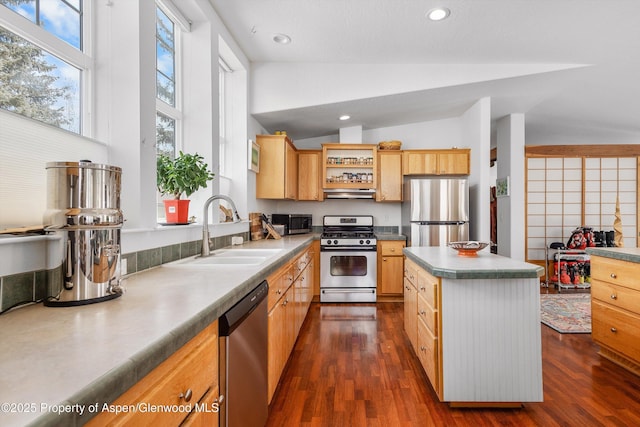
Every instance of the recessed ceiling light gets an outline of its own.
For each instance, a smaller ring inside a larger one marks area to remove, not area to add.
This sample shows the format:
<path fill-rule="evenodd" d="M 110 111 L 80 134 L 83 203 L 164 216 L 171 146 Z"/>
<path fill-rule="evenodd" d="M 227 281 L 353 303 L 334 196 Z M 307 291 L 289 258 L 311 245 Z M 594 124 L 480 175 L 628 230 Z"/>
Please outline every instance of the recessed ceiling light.
<path fill-rule="evenodd" d="M 280 44 L 289 44 L 291 41 L 291 39 L 289 35 L 278 33 L 280 34 L 275 34 L 273 37 L 273 41 Z"/>
<path fill-rule="evenodd" d="M 339 120 L 343 121 L 348 120 L 352 117 L 349 115 L 341 115 L 339 118 Z"/>
<path fill-rule="evenodd" d="M 434 21 L 438 21 L 446 19 L 450 14 L 450 10 L 446 8 L 436 8 L 427 12 L 426 16 L 431 20 Z"/>

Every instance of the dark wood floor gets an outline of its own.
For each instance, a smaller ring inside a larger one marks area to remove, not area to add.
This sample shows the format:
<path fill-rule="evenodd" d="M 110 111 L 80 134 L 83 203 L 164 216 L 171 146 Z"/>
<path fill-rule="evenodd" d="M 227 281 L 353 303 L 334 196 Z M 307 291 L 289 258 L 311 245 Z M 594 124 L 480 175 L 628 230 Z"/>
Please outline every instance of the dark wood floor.
<path fill-rule="evenodd" d="M 522 409 L 453 409 L 437 400 L 403 331 L 403 303 L 380 303 L 376 305 L 330 305 L 313 303 L 270 407 L 268 426 L 472 426 L 498 425 L 503 426 L 640 426 L 640 378 L 599 357 L 589 334 L 560 334 L 542 324 L 544 403 L 526 403 Z"/>

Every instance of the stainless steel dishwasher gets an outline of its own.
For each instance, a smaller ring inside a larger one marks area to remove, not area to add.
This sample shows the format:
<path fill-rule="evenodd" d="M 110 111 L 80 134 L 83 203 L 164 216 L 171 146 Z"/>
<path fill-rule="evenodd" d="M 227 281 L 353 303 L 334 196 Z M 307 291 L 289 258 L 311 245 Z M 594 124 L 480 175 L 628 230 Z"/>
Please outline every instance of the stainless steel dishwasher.
<path fill-rule="evenodd" d="M 220 425 L 228 427 L 263 427 L 267 421 L 268 411 L 267 395 L 268 391 L 268 360 L 267 351 L 268 329 L 267 306 L 268 282 L 264 281 L 224 314 L 219 320 L 220 352 L 220 393 L 226 397 L 220 409 Z"/>

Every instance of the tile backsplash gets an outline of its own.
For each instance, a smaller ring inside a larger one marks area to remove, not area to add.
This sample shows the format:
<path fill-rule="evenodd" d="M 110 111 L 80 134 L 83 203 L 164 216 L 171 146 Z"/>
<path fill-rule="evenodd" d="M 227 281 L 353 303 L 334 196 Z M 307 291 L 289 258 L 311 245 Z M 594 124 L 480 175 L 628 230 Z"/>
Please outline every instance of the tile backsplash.
<path fill-rule="evenodd" d="M 60 265 L 54 269 L 33 271 L 9 275 L 0 277 L 0 313 L 14 307 L 33 302 L 40 302 L 46 297 L 47 289 L 60 289 L 62 277 Z M 121 259 L 126 266 L 126 271 L 121 271 L 122 275 L 137 273 L 162 264 L 193 256 L 199 253 L 203 240 L 197 240 L 129 253 L 121 254 Z M 249 231 L 230 235 L 215 237 L 211 239 L 213 250 L 232 245 L 232 237 L 241 236 L 245 241 L 249 241 Z"/>

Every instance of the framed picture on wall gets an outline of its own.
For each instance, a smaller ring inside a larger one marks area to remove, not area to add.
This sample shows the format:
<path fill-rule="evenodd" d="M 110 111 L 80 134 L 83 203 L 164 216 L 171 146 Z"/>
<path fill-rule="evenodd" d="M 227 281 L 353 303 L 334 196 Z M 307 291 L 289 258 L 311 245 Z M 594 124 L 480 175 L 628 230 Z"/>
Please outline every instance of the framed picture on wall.
<path fill-rule="evenodd" d="M 504 178 L 496 179 L 496 197 L 506 197 L 510 195 L 509 182 L 509 177 Z"/>
<path fill-rule="evenodd" d="M 257 173 L 259 172 L 260 156 L 260 146 L 252 140 L 249 140 L 248 150 L 249 154 L 249 159 L 248 157 L 249 165 L 249 169 Z"/>

